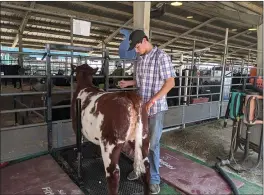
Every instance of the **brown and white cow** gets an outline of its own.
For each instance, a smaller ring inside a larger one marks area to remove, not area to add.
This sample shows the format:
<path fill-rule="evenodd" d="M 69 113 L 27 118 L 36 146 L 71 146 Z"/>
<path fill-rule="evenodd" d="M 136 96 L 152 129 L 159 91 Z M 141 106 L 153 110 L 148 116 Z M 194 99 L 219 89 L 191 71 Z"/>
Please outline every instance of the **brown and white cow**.
<path fill-rule="evenodd" d="M 126 142 L 133 143 L 135 152 L 134 159 L 134 169 L 137 174 L 142 176 L 144 184 L 144 194 L 149 194 L 149 164 L 148 157 L 149 146 L 148 123 L 148 118 L 146 110 L 140 97 L 134 91 L 126 92 L 106 92 L 94 86 L 92 82 L 92 76 L 97 72 L 97 68 L 93 70 L 87 63 L 80 66 L 72 66 L 72 70 L 76 73 L 77 87 L 72 99 L 71 108 L 72 122 L 73 128 L 76 134 L 76 114 L 75 110 L 76 98 L 81 98 L 81 113 L 82 133 L 85 138 L 95 144 L 100 145 L 108 186 L 108 193 L 112 195 L 118 194 L 120 174 L 118 162 L 122 148 Z"/>

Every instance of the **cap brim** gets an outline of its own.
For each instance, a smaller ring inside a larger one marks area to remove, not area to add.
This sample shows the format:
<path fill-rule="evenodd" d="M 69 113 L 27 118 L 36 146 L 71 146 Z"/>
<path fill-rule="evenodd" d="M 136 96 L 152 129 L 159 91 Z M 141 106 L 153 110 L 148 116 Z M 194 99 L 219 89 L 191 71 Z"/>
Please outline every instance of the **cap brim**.
<path fill-rule="evenodd" d="M 130 51 L 134 49 L 136 44 L 131 43 L 131 44 L 127 51 Z"/>

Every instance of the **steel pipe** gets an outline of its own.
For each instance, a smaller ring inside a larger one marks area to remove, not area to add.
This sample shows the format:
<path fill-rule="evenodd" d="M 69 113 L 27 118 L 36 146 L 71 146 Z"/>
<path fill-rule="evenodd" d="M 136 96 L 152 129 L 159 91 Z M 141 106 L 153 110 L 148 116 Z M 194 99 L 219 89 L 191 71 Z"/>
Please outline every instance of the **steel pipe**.
<path fill-rule="evenodd" d="M 0 111 L 1 114 L 13 113 L 18 112 L 35 111 L 38 110 L 44 110 L 48 108 L 44 107 L 39 107 L 37 108 L 31 108 L 19 109 L 5 110 Z"/>
<path fill-rule="evenodd" d="M 14 99 L 15 101 L 16 102 L 23 106 L 27 108 L 30 108 L 25 104 L 16 99 Z M 38 116 L 42 119 L 44 119 L 44 116 L 34 110 L 32 112 Z"/>

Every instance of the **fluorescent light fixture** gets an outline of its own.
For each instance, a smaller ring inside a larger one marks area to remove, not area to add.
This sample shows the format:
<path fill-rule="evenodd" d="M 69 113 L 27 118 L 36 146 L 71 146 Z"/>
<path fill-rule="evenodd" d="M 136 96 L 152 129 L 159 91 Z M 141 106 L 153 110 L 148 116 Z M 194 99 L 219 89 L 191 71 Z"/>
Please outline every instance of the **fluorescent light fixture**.
<path fill-rule="evenodd" d="M 179 2 L 175 1 L 177 2 L 172 2 L 171 5 L 174 6 L 181 6 L 182 4 L 182 2 Z"/>
<path fill-rule="evenodd" d="M 194 16 L 188 16 L 185 18 L 190 19 L 194 18 L 192 17 Z"/>
<path fill-rule="evenodd" d="M 252 27 L 254 28 L 250 28 L 247 30 L 252 31 L 256 31 L 258 29 L 256 28 Z"/>
<path fill-rule="evenodd" d="M 238 29 L 233 29 L 230 31 L 236 32 L 237 30 Z"/>

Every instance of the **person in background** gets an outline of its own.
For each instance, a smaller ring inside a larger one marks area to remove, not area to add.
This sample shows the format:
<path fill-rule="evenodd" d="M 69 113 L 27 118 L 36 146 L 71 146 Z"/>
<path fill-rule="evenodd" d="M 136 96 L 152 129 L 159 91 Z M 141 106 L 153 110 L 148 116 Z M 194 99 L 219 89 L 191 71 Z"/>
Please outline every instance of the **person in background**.
<path fill-rule="evenodd" d="M 136 65 L 136 79 L 127 81 L 121 80 L 118 85 L 122 88 L 133 86 L 137 86 L 139 94 L 142 98 L 148 113 L 149 119 L 150 143 L 149 157 L 150 169 L 150 190 L 152 194 L 158 194 L 160 191 L 160 176 L 159 172 L 160 156 L 160 140 L 162 133 L 164 117 L 164 111 L 168 110 L 168 107 L 166 99 L 167 94 L 175 85 L 174 79 L 176 75 L 172 65 L 170 57 L 162 50 L 151 44 L 148 38 L 142 30 L 136 30 L 131 33 L 129 38 L 130 44 L 129 50 L 135 49 L 136 52 L 140 55 Z M 128 180 L 133 180 L 138 179 L 139 175 L 138 177 L 133 170 L 128 176 Z"/>
<path fill-rule="evenodd" d="M 123 76 L 123 71 L 125 71 L 130 70 L 133 65 L 133 63 L 130 63 L 132 64 L 128 67 L 124 69 L 123 70 L 122 63 L 119 61 L 117 61 L 115 65 L 116 67 L 116 69 L 112 72 L 111 76 Z M 123 79 L 121 78 L 113 78 L 113 84 L 115 87 L 118 86 L 119 81 Z M 124 76 L 129 76 L 128 73 L 126 73 L 126 71 Z"/>
<path fill-rule="evenodd" d="M 250 77 L 253 77 L 251 78 L 250 78 L 250 82 L 253 86 L 254 84 L 254 80 L 258 79 L 256 78 L 257 74 L 257 64 L 254 64 L 252 68 L 250 70 Z"/>

